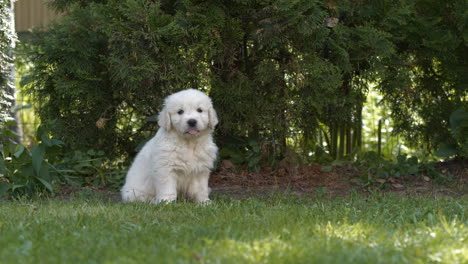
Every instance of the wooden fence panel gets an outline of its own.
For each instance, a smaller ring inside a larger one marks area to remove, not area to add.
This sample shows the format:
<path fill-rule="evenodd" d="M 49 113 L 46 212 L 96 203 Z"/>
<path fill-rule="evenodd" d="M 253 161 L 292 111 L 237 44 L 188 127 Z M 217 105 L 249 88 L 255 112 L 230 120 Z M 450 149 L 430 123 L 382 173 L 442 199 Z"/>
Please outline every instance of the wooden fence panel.
<path fill-rule="evenodd" d="M 49 0 L 17 0 L 14 7 L 15 11 L 15 26 L 17 32 L 25 32 L 29 31 L 33 27 L 43 25 L 45 25 L 51 21 L 58 18 L 60 16 L 53 11 L 48 8 L 46 4 Z"/>

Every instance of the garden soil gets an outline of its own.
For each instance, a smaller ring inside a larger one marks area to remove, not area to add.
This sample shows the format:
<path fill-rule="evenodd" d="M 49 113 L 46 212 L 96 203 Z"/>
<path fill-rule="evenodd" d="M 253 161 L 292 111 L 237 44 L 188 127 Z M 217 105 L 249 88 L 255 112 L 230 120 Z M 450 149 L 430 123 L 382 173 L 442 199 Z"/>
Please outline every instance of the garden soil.
<path fill-rule="evenodd" d="M 326 166 L 316 165 L 303 165 L 292 168 L 280 168 L 276 170 L 266 168 L 258 172 L 254 172 L 237 168 L 228 161 L 222 161 L 219 170 L 213 173 L 210 179 L 210 186 L 214 193 L 226 194 L 238 198 L 243 198 L 277 191 L 294 193 L 299 195 L 314 196 L 318 195 L 339 196 L 344 196 L 355 192 L 362 193 L 380 191 L 388 193 L 404 194 L 443 195 L 453 196 L 468 195 L 468 160 L 451 160 L 453 161 L 437 163 L 436 167 L 441 173 L 447 176 L 447 181 L 443 182 L 432 179 L 426 175 L 410 175 L 398 178 L 392 177 L 385 179 L 374 180 L 369 184 L 367 179 L 372 176 L 352 165 L 331 168 Z"/>
<path fill-rule="evenodd" d="M 225 196 L 241 199 L 247 199 L 251 197 L 264 197 L 276 192 L 288 193 L 302 197 L 313 197 L 317 196 L 328 197 L 346 196 L 355 193 L 364 194 L 372 192 L 381 192 L 402 195 L 456 196 L 456 197 L 468 195 L 468 160 L 450 160 L 452 161 L 437 163 L 436 168 L 447 177 L 448 181 L 442 182 L 432 179 L 426 175 L 409 175 L 404 177 L 372 180 L 370 184 L 366 183 L 369 175 L 352 165 L 347 165 L 333 168 L 319 165 L 304 165 L 280 169 L 265 168 L 258 172 L 236 167 L 228 161 L 222 161 L 217 171 L 212 173 L 209 184 L 212 191 L 211 197 L 215 199 Z M 119 192 L 104 186 L 90 186 L 82 188 L 62 186 L 57 194 L 57 198 L 67 199 L 74 196 L 93 195 L 98 195 L 104 199 L 115 202 L 120 201 Z"/>

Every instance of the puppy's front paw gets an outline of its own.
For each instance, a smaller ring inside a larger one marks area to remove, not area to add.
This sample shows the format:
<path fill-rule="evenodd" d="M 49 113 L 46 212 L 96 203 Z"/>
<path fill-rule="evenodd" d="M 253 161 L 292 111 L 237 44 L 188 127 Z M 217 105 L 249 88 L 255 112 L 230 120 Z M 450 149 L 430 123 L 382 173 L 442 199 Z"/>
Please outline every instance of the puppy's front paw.
<path fill-rule="evenodd" d="M 197 201 L 199 205 L 203 206 L 207 206 L 208 205 L 213 204 L 213 201 L 209 199 L 207 199 L 203 200 Z"/>
<path fill-rule="evenodd" d="M 160 197 L 156 198 L 151 202 L 154 204 L 159 204 L 161 203 L 168 204 L 176 201 L 177 197 L 175 196 L 168 196 L 166 197 Z"/>

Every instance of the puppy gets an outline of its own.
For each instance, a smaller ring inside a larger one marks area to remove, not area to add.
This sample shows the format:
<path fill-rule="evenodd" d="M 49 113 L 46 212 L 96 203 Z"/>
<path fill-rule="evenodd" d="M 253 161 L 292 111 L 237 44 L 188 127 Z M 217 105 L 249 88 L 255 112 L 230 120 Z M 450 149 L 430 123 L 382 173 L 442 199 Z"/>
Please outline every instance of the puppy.
<path fill-rule="evenodd" d="M 146 143 L 136 157 L 126 176 L 126 181 L 121 190 L 121 194 L 123 202 L 146 201 L 157 204 L 163 201 L 170 202 L 176 200 L 179 194 L 200 202 L 209 202 L 209 192 L 208 181 L 217 153 L 218 149 L 213 141 L 212 133 L 218 122 L 217 115 L 210 98 L 202 92 L 194 89 L 188 89 L 173 94 L 166 98 L 163 108 L 158 117 L 158 123 L 160 127 L 156 135 Z"/>

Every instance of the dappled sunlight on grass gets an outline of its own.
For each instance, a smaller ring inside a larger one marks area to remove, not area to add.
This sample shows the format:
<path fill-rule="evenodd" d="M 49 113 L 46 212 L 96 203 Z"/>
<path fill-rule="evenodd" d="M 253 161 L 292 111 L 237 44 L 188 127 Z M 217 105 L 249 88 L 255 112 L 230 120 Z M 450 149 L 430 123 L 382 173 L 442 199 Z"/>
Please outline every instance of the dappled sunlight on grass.
<path fill-rule="evenodd" d="M 339 248 L 347 250 L 346 247 L 355 248 L 355 243 L 361 244 L 358 247 L 373 247 L 371 242 L 369 246 L 367 239 L 374 230 L 359 223 L 351 225 L 347 224 L 332 224 L 329 222 L 323 225 L 319 224 L 307 227 L 293 226 L 289 226 L 292 230 L 288 229 L 286 225 L 282 230 L 272 230 L 267 237 L 250 240 L 223 239 L 219 240 L 205 239 L 205 252 L 210 253 L 203 257 L 209 259 L 208 263 L 235 259 L 244 263 L 269 263 L 285 259 L 305 259 L 321 261 L 330 260 L 336 257 L 337 259 L 349 257 L 349 253 L 341 256 L 332 254 Z M 323 255 L 325 252 L 330 255 Z"/>
<path fill-rule="evenodd" d="M 335 237 L 341 239 L 345 241 L 354 242 L 360 242 L 369 238 L 373 232 L 378 232 L 374 228 L 366 224 L 359 223 L 353 224 L 331 224 L 329 221 L 325 226 L 321 226 L 317 227 L 317 232 L 322 232 L 328 237 Z"/>
<path fill-rule="evenodd" d="M 454 263 L 468 263 L 468 244 L 467 246 L 468 230 L 466 227 L 466 221 L 464 223 L 455 219 L 451 221 L 447 221 L 444 215 L 439 215 L 436 221 L 430 225 L 422 224 L 419 226 L 402 230 L 397 230 L 393 235 L 393 246 L 404 251 L 411 251 L 414 255 L 426 259 L 431 262 Z"/>
<path fill-rule="evenodd" d="M 149 262 L 162 263 L 188 262 L 215 263 L 468 263 L 468 234 L 466 210 L 468 203 L 465 199 L 382 196 L 377 194 L 364 197 L 356 196 L 333 199 L 299 199 L 285 195 L 275 195 L 263 198 L 253 198 L 241 201 L 232 199 L 216 200 L 210 205 L 202 207 L 192 203 L 182 202 L 166 205 L 154 205 L 143 203 L 121 204 L 92 199 L 20 201 L 0 203 L 0 245 L 0 259 L 10 262 L 35 263 L 36 259 L 49 263 L 90 262 L 135 263 Z"/>
<path fill-rule="evenodd" d="M 278 230 L 271 230 L 265 238 L 243 239 L 224 238 L 217 240 L 204 238 L 203 253 L 202 257 L 209 263 L 236 261 L 243 263 L 279 263 L 283 260 L 307 260 L 315 262 L 340 263 L 345 262 L 405 263 L 463 263 L 468 260 L 468 248 L 465 244 L 468 233 L 466 226 L 456 219 L 449 223 L 442 216 L 428 226 L 424 224 L 418 225 L 402 225 L 396 228 L 379 224 L 375 226 L 367 222 L 345 223 L 320 222 L 310 226 L 300 226 L 290 225 Z"/>
<path fill-rule="evenodd" d="M 204 241 L 209 252 L 209 257 L 215 259 L 241 259 L 239 260 L 255 263 L 260 263 L 269 258 L 273 254 L 281 256 L 291 250 L 292 246 L 277 237 L 270 237 L 251 241 L 242 241 L 231 239 L 226 239 L 215 241 L 216 240 L 205 239 Z"/>

